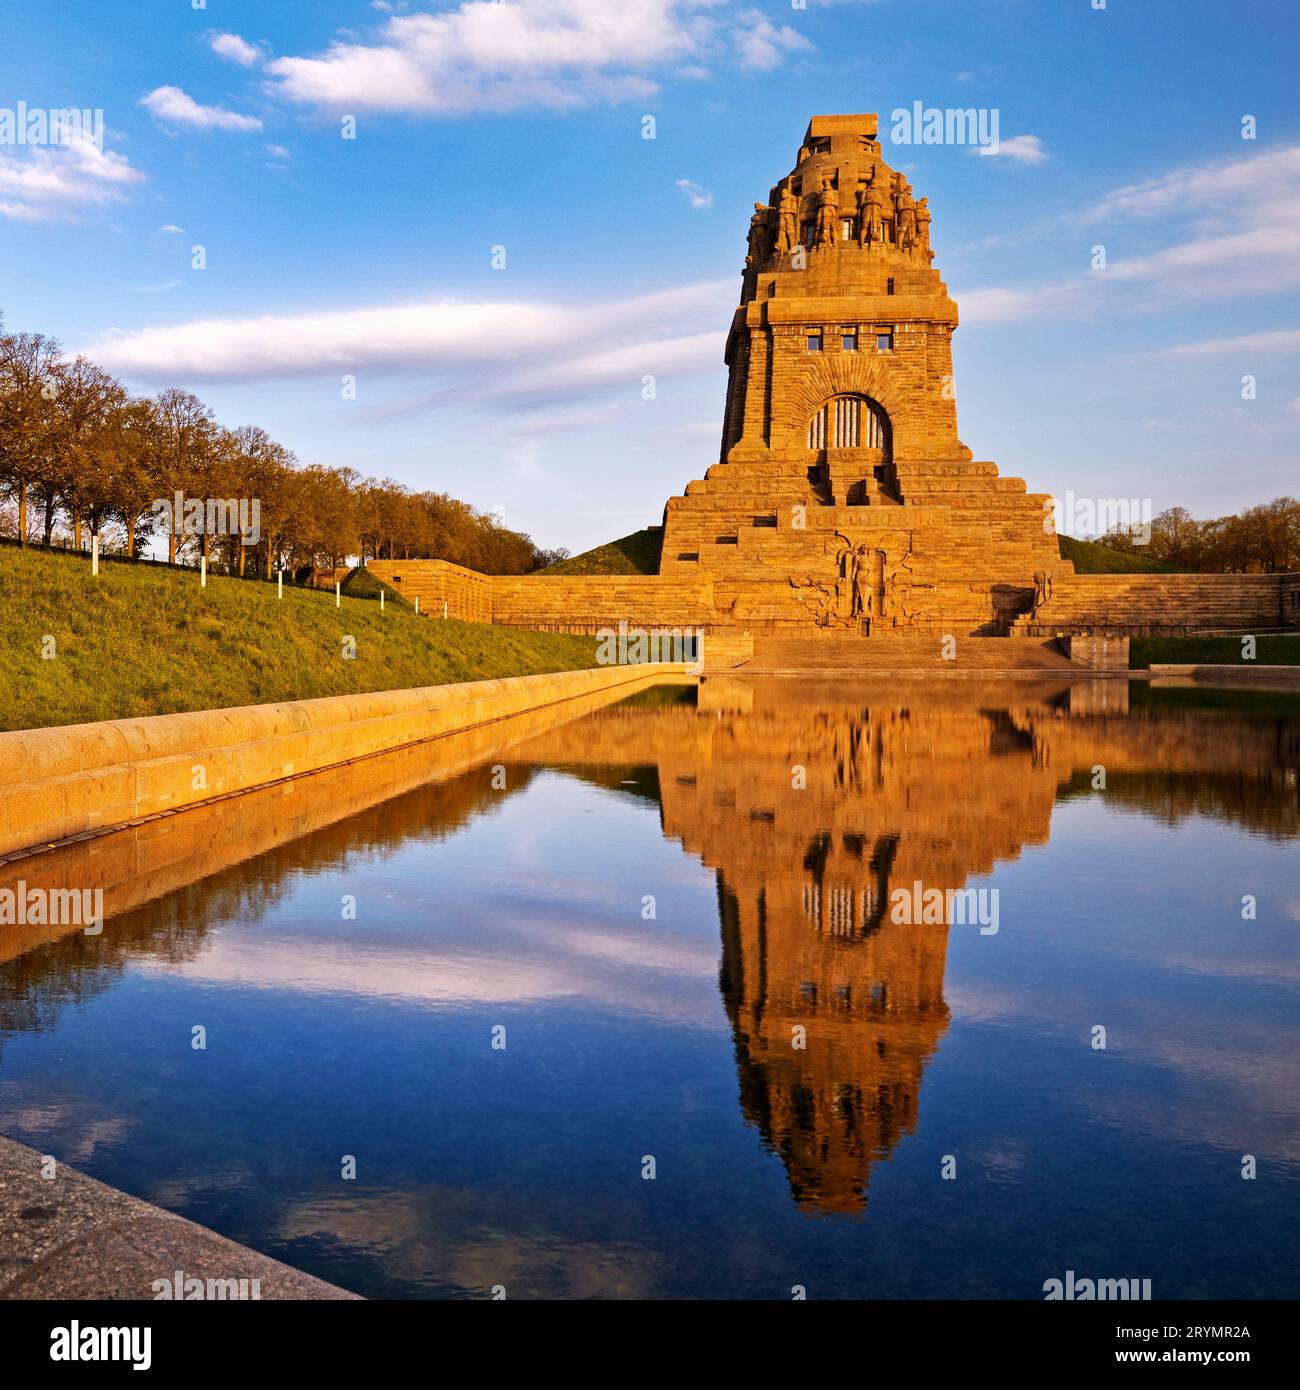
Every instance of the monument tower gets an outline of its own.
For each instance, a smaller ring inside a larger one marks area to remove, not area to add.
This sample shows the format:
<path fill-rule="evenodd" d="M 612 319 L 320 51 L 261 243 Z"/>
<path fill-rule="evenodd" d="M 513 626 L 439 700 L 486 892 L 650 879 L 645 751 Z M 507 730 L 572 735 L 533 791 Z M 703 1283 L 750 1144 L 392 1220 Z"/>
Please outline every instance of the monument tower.
<path fill-rule="evenodd" d="M 719 463 L 667 504 L 660 574 L 708 578 L 719 620 L 773 633 L 823 629 L 874 636 L 902 632 L 1002 633 L 1041 599 L 1053 573 L 1070 573 L 1044 520 L 1046 497 L 1027 494 L 1023 481 L 1000 477 L 993 462 L 976 462 L 958 436 L 950 344 L 959 313 L 933 263 L 928 202 L 882 156 L 876 115 L 814 116 L 790 172 L 754 207 L 740 297 L 725 348 L 729 375 Z"/>

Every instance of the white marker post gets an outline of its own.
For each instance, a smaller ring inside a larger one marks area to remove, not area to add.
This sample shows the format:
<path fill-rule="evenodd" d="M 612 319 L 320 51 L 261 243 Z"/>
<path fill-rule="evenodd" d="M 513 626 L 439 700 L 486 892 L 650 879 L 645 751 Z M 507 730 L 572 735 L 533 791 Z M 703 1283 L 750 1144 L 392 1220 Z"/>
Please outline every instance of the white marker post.
<path fill-rule="evenodd" d="M 385 606 L 385 592 L 381 587 L 380 596 L 381 613 L 384 612 Z"/>
<path fill-rule="evenodd" d="M 444 600 L 444 613 L 443 615 L 445 621 L 448 616 L 448 605 L 447 600 Z"/>
<path fill-rule="evenodd" d="M 207 580 L 207 559 L 205 555 L 201 557 L 200 575 L 201 583 L 201 588 L 205 588 Z"/>
<path fill-rule="evenodd" d="M 99 572 L 99 539 L 98 534 L 92 535 L 92 576 L 98 576 Z"/>
<path fill-rule="evenodd" d="M 336 583 L 335 587 L 336 591 L 336 608 L 341 607 L 341 589 L 340 582 L 336 578 Z"/>
<path fill-rule="evenodd" d="M 414 609 L 416 614 L 419 615 L 419 597 L 420 596 L 416 595 L 414 601 Z"/>
<path fill-rule="evenodd" d="M 277 598 L 282 600 L 283 594 L 283 567 L 277 571 Z"/>

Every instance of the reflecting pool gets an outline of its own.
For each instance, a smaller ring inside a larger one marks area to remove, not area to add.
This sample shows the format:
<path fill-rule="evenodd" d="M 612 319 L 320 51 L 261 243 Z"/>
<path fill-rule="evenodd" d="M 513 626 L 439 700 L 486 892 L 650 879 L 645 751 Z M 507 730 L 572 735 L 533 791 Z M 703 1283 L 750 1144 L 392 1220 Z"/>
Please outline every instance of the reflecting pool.
<path fill-rule="evenodd" d="M 0 879 L 103 885 L 110 913 L 102 935 L 0 926 L 0 1131 L 323 1278 L 376 1297 L 759 1297 L 1039 1297 L 1052 1277 L 1150 1278 L 1155 1299 L 1300 1294 L 1300 701 L 1269 693 L 1154 690 L 1115 682 L 918 685 L 725 678 L 658 688 L 619 705 L 557 712 L 361 763 L 0 868 Z"/>

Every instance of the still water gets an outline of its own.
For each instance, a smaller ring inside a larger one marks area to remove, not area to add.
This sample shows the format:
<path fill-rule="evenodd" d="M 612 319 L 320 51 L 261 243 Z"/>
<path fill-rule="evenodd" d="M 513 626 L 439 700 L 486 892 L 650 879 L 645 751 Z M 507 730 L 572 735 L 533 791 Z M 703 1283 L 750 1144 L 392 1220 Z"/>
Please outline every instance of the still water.
<path fill-rule="evenodd" d="M 1039 1297 L 1052 1277 L 1149 1278 L 1155 1299 L 1300 1295 L 1300 705 L 1288 695 L 1115 689 L 1115 683 L 905 687 L 724 678 L 420 748 L 74 847 L 54 873 L 107 885 L 111 915 L 101 936 L 0 935 L 0 1130 L 240 1241 L 371 1297 L 662 1297 L 923 1297 Z M 900 921 L 902 900 L 929 889 L 975 889 L 976 921 Z"/>

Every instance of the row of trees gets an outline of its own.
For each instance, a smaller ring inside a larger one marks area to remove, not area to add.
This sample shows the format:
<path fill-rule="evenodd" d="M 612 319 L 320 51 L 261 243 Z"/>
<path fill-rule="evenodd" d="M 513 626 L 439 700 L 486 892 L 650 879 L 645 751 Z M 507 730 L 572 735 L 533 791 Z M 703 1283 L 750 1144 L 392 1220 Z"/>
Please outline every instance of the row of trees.
<path fill-rule="evenodd" d="M 1132 534 L 1120 528 L 1101 538 L 1111 548 L 1198 572 L 1238 572 L 1267 573 L 1284 572 L 1300 568 L 1300 501 L 1285 495 L 1237 514 L 1199 521 L 1184 508 L 1176 506 L 1153 517 L 1149 542 L 1140 545 Z"/>
<path fill-rule="evenodd" d="M 153 540 L 166 541 L 168 561 L 193 561 L 203 554 L 211 567 L 244 574 L 340 566 L 352 558 L 441 558 L 488 573 L 526 574 L 567 554 L 540 550 L 528 536 L 443 493 L 412 492 L 396 482 L 365 477 L 352 469 L 305 465 L 258 426 L 225 429 L 197 396 L 171 387 L 152 397 L 134 397 L 113 376 L 83 356 L 68 358 L 55 340 L 31 332 L 6 333 L 0 319 L 0 495 L 6 503 L 0 525 L 24 545 L 38 541 L 46 547 L 69 540 L 80 551 L 90 535 L 100 537 L 101 547 L 139 557 Z M 234 534 L 183 529 L 183 511 L 172 520 L 155 504 L 183 498 L 242 500 L 245 523 L 256 516 L 256 529 Z"/>

